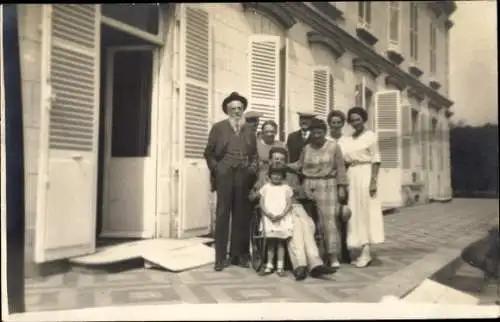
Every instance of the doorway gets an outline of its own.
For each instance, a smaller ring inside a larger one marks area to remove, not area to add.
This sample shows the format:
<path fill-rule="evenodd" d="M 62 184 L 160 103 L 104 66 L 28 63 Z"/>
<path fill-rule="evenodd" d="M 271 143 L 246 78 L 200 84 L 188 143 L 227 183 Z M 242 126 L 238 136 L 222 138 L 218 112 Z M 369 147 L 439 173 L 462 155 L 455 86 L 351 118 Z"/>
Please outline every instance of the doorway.
<path fill-rule="evenodd" d="M 152 116 L 155 100 L 154 86 L 156 81 L 155 72 L 157 68 L 156 62 L 158 49 L 146 41 L 102 24 L 101 35 L 101 81 L 99 149 L 98 194 L 97 230 L 98 245 L 107 244 L 111 241 L 154 237 L 155 231 L 155 161 L 152 154 L 153 128 Z"/>

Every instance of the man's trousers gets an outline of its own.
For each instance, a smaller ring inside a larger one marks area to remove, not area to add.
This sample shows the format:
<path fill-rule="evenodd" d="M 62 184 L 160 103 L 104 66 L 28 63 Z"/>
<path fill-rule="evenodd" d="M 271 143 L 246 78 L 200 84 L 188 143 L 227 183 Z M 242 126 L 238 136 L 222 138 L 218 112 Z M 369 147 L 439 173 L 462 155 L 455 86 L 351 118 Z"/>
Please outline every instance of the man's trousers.
<path fill-rule="evenodd" d="M 245 168 L 227 167 L 224 165 L 220 165 L 216 172 L 217 194 L 217 198 L 215 230 L 215 245 L 216 261 L 226 260 L 227 247 L 229 236 L 229 224 L 231 220 L 231 243 L 230 254 L 231 258 L 249 254 L 249 239 L 251 210 L 251 205 L 248 198 L 249 194 L 249 171 Z"/>

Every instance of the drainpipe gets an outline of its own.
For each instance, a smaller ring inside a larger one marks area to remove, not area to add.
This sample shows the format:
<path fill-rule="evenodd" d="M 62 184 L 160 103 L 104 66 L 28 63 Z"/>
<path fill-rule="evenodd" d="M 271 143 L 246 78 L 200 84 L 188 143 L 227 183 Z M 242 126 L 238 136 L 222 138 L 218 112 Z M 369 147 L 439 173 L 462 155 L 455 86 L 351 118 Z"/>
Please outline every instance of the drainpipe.
<path fill-rule="evenodd" d="M 22 104 L 21 71 L 18 25 L 18 14 L 17 5 L 13 4 L 2 5 L 2 43 L 0 48 L 3 52 L 2 70 L 5 90 L 0 89 L 5 95 L 5 151 L 9 151 L 1 161 L 5 160 L 5 166 L 6 190 L 2 189 L 6 197 L 7 233 L 1 236 L 7 235 L 7 280 L 8 308 L 9 313 L 20 313 L 25 311 L 24 294 L 24 257 L 25 249 L 24 245 L 25 225 L 24 184 L 25 180 L 24 175 L 23 115 Z"/>

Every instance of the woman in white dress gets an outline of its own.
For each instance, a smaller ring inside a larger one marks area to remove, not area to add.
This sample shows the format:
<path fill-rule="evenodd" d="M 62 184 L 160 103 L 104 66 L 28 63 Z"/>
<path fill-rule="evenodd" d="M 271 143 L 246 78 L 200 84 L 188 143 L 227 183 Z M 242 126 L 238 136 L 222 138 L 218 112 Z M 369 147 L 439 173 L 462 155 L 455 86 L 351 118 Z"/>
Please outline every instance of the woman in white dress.
<path fill-rule="evenodd" d="M 349 248 L 361 248 L 361 253 L 356 262 L 356 267 L 365 267 L 371 263 L 371 245 L 384 242 L 384 228 L 381 204 L 377 197 L 377 183 L 381 161 L 376 134 L 365 127 L 368 116 L 367 112 L 361 107 L 352 107 L 347 114 L 347 120 L 354 130 L 352 136 L 344 136 L 339 140 L 345 161 L 348 166 L 347 174 L 349 183 L 348 194 L 348 204 L 353 216 L 348 221 L 347 242 Z"/>

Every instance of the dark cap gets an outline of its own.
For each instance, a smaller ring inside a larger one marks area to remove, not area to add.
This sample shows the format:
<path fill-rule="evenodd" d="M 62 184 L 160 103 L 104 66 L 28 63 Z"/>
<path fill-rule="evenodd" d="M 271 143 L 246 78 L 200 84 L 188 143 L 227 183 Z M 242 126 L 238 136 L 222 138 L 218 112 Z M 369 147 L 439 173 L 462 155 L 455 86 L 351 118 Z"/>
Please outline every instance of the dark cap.
<path fill-rule="evenodd" d="M 316 114 L 308 112 L 298 112 L 299 118 L 313 118 L 317 116 Z"/>
<path fill-rule="evenodd" d="M 250 120 L 256 120 L 260 118 L 263 114 L 259 112 L 255 111 L 248 111 L 244 116 L 247 121 Z"/>

